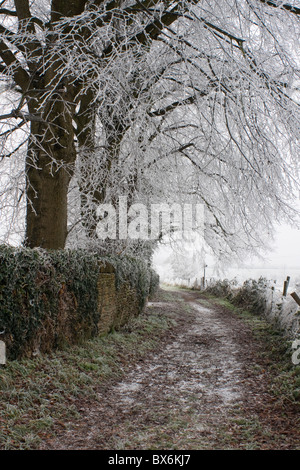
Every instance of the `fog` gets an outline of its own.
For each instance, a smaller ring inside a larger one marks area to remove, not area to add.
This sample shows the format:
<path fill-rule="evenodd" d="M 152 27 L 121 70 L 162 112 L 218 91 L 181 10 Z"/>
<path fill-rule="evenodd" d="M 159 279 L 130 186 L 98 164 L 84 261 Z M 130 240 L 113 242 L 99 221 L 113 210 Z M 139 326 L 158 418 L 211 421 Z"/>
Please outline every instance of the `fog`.
<path fill-rule="evenodd" d="M 300 230 L 294 229 L 286 225 L 278 227 L 274 237 L 274 241 L 270 243 L 270 250 L 266 251 L 261 250 L 261 258 L 245 257 L 244 262 L 224 265 L 220 265 L 219 261 L 211 255 L 206 255 L 201 260 L 201 253 L 197 252 L 197 247 L 191 245 L 189 252 L 185 251 L 182 257 L 182 264 L 176 267 L 176 272 L 174 272 L 174 260 L 177 255 L 172 247 L 161 246 L 156 250 L 153 260 L 154 267 L 159 274 L 162 283 L 181 283 L 191 286 L 196 282 L 199 284 L 204 275 L 207 283 L 212 279 L 235 279 L 240 283 L 247 279 L 257 279 L 262 276 L 272 281 L 276 281 L 276 284 L 280 290 L 283 283 L 288 275 L 291 279 L 291 286 L 300 279 Z"/>

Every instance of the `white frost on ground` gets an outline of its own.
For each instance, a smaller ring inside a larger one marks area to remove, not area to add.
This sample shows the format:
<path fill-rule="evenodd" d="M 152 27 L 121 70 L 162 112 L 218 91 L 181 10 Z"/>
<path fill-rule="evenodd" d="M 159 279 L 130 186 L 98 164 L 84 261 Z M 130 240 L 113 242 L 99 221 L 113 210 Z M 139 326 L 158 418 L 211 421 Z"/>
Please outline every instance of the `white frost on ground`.
<path fill-rule="evenodd" d="M 204 307 L 195 302 L 189 303 L 197 313 L 192 330 L 178 335 L 175 340 L 141 367 L 137 367 L 127 376 L 125 381 L 115 386 L 113 392 L 121 403 L 127 404 L 131 403 L 135 406 L 140 405 L 139 399 L 145 396 L 142 390 L 146 383 L 148 390 L 148 400 L 154 403 L 159 396 L 166 395 L 172 399 L 172 406 L 181 406 L 187 404 L 191 398 L 208 401 L 214 401 L 219 406 L 223 407 L 239 400 L 243 392 L 241 377 L 242 366 L 238 359 L 239 355 L 238 347 L 231 338 L 231 332 L 227 330 L 223 322 L 217 319 L 213 309 Z M 160 389 L 163 382 L 164 390 Z"/>

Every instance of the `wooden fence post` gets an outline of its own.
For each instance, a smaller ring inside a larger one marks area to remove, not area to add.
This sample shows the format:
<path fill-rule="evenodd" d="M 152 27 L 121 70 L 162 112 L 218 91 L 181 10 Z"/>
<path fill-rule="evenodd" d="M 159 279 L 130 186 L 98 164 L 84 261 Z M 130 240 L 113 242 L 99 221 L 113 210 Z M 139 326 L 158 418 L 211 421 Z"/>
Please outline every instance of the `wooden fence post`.
<path fill-rule="evenodd" d="M 292 293 L 291 294 L 291 295 L 298 305 L 300 306 L 300 299 L 298 295 L 294 292 Z"/>
<path fill-rule="evenodd" d="M 287 276 L 287 278 L 285 282 L 284 280 L 283 295 L 285 297 L 287 296 L 287 292 L 290 280 L 290 276 Z"/>

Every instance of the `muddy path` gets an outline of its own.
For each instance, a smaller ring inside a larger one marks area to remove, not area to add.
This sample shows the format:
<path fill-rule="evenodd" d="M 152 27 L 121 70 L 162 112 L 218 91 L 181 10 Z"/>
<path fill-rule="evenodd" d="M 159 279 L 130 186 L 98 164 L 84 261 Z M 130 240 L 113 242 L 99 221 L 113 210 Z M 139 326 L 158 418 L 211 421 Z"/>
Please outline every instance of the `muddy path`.
<path fill-rule="evenodd" d="M 176 326 L 168 332 L 157 349 L 137 363 L 131 364 L 125 378 L 99 387 L 97 400 L 81 402 L 78 406 L 83 419 L 79 422 L 68 424 L 67 428 L 56 438 L 43 443 L 41 449 L 95 449 L 99 450 L 190 449 L 296 449 L 299 444 L 299 434 L 293 415 L 283 414 L 267 391 L 268 373 L 258 361 L 255 343 L 247 326 L 230 312 L 201 298 L 201 294 L 191 291 L 171 291 L 148 304 L 147 310 L 155 309 L 176 321 Z"/>

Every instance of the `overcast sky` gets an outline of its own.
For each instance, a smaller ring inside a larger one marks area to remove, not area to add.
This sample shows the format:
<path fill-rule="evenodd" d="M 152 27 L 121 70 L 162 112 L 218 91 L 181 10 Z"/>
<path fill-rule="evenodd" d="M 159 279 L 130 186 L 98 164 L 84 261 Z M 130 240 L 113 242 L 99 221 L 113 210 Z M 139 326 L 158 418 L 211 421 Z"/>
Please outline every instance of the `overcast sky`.
<path fill-rule="evenodd" d="M 279 267 L 285 266 L 295 268 L 299 268 L 300 273 L 300 230 L 293 229 L 287 226 L 283 226 L 278 228 L 277 234 L 275 238 L 274 251 L 266 254 L 266 263 L 272 266 L 281 268 Z M 265 265 L 261 262 L 257 262 L 258 265 Z"/>
<path fill-rule="evenodd" d="M 245 260 L 244 265 L 223 267 L 224 271 L 218 271 L 216 261 L 211 257 L 206 258 L 205 263 L 207 263 L 206 274 L 208 279 L 212 277 L 217 278 L 225 278 L 232 279 L 237 277 L 242 281 L 246 279 L 264 277 L 275 280 L 276 278 L 279 285 L 287 275 L 291 276 L 292 281 L 300 279 L 300 231 L 285 225 L 278 228 L 274 241 L 274 249 L 266 253 L 261 253 L 264 258 L 263 260 L 259 259 Z M 156 252 L 154 256 L 154 267 L 160 275 L 162 282 L 176 282 L 176 276 L 173 272 L 171 260 L 172 259 L 170 247 L 160 247 Z M 203 269 L 202 262 L 194 265 L 195 270 L 194 274 L 195 278 L 200 279 L 203 275 Z M 192 256 L 189 261 L 187 258 L 185 264 L 193 265 Z M 182 269 L 182 274 L 186 269 L 183 262 Z M 182 280 L 187 277 L 183 273 Z"/>

